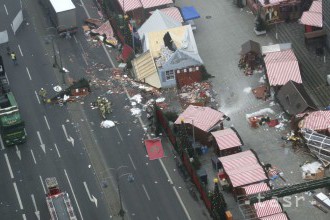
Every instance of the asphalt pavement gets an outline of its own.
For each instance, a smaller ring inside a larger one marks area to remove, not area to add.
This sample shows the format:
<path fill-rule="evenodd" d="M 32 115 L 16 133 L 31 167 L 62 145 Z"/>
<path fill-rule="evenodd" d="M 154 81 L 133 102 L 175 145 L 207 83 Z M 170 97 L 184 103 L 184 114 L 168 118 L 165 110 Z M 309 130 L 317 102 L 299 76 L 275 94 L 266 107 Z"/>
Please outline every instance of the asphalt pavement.
<path fill-rule="evenodd" d="M 23 12 L 25 20 L 14 36 L 10 24 L 20 8 L 20 1 L 1 1 L 1 30 L 7 29 L 9 36 L 9 46 L 17 55 L 18 65 L 14 66 L 12 62 L 5 52 L 7 45 L 1 45 L 1 50 L 7 75 L 13 92 L 19 105 L 22 116 L 26 123 L 26 129 L 28 136 L 28 141 L 24 144 L 14 147 L 1 147 L 2 160 L 1 173 L 2 173 L 1 184 L 4 193 L 0 195 L 1 206 L 0 207 L 1 219 L 49 219 L 48 209 L 46 205 L 45 196 L 46 191 L 44 181 L 46 177 L 55 176 L 58 180 L 61 189 L 68 192 L 78 219 L 109 219 L 110 216 L 102 196 L 101 189 L 94 175 L 93 170 L 89 168 L 90 162 L 77 135 L 75 127 L 70 123 L 68 111 L 63 107 L 55 106 L 44 106 L 35 93 L 42 87 L 51 92 L 52 87 L 61 83 L 57 79 L 53 69 L 51 53 L 47 54 L 46 45 L 41 36 L 36 33 L 36 22 L 43 12 L 30 13 L 37 8 L 32 2 L 23 2 Z"/>

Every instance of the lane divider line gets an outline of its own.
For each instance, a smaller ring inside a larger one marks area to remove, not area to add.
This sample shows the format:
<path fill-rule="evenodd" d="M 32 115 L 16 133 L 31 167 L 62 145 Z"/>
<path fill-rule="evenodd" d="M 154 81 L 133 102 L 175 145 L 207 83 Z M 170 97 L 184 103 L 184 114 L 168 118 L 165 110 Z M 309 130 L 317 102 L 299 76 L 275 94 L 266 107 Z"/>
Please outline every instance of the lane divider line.
<path fill-rule="evenodd" d="M 50 127 L 46 116 L 44 114 L 44 117 L 48 130 L 50 130 Z"/>
<path fill-rule="evenodd" d="M 73 194 L 73 196 L 77 206 L 79 214 L 81 218 L 81 220 L 83 220 L 83 218 L 79 205 L 75 194 L 69 178 L 67 173 L 65 169 L 64 168 L 64 172 L 69 184 L 71 190 Z"/>
<path fill-rule="evenodd" d="M 39 97 L 39 96 L 36 91 L 34 91 L 37 99 L 38 103 L 41 104 Z"/>
<path fill-rule="evenodd" d="M 15 178 L 14 177 L 11 166 L 9 160 L 9 159 L 6 153 L 4 154 L 7 165 L 10 175 L 11 179 Z"/>
<path fill-rule="evenodd" d="M 43 189 L 45 195 L 47 193 L 43 180 L 41 176 L 39 174 L 39 178 Z"/>
<path fill-rule="evenodd" d="M 24 56 L 21 49 L 20 45 L 18 43 L 18 47 L 22 57 Z"/>
<path fill-rule="evenodd" d="M 23 210 L 24 209 L 22 203 L 20 195 L 17 187 L 16 182 L 13 182 L 13 184 L 15 191 L 19 204 L 21 210 Z"/>
<path fill-rule="evenodd" d="M 37 164 L 37 161 L 36 160 L 32 149 L 30 149 L 30 153 L 31 152 L 34 163 Z"/>
<path fill-rule="evenodd" d="M 134 169 L 135 171 L 136 169 L 136 168 L 131 156 L 130 155 L 129 153 L 128 155 Z"/>
<path fill-rule="evenodd" d="M 54 143 L 55 148 L 59 157 L 60 159 L 61 157 L 61 156 L 56 143 Z"/>
<path fill-rule="evenodd" d="M 32 80 L 28 67 L 26 67 L 26 70 L 28 74 L 30 80 Z"/>
<path fill-rule="evenodd" d="M 182 207 L 188 219 L 189 220 L 191 220 L 191 218 L 182 200 L 175 186 L 173 186 L 173 189 Z"/>
<path fill-rule="evenodd" d="M 143 183 L 142 186 L 149 201 L 151 200 L 145 186 L 144 185 Z"/>

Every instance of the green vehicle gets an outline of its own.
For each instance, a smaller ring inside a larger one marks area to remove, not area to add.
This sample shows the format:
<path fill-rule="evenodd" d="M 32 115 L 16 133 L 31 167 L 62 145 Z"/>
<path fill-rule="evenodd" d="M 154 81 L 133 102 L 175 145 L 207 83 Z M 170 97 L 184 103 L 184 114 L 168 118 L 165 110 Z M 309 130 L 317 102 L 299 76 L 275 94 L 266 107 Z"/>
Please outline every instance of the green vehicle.
<path fill-rule="evenodd" d="M 5 146 L 15 145 L 23 143 L 26 141 L 26 134 L 24 121 L 22 119 L 18 108 L 17 103 L 12 92 L 7 92 L 9 93 L 1 94 L 0 97 L 0 132 L 2 140 Z"/>

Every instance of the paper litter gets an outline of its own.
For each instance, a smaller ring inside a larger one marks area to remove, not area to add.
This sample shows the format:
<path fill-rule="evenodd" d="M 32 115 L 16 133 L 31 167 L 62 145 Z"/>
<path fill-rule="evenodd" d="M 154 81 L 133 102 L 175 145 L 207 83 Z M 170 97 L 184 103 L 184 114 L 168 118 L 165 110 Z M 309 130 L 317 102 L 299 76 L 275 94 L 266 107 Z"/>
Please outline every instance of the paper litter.
<path fill-rule="evenodd" d="M 106 121 L 102 121 L 100 125 L 101 128 L 110 128 L 115 126 L 115 123 L 113 121 L 109 120 L 104 120 Z"/>

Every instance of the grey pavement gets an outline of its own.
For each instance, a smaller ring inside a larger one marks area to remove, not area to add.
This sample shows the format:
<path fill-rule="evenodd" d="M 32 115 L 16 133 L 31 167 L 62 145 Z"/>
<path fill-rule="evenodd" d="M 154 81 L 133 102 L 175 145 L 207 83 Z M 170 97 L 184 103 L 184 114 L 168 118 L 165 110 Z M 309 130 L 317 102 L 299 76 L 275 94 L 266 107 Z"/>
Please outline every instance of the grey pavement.
<path fill-rule="evenodd" d="M 235 6 L 231 0 L 225 0 L 221 1 L 213 0 L 204 1 L 196 0 L 178 0 L 175 5 L 182 6 L 194 5 L 202 17 L 194 21 L 197 27 L 195 37 L 199 52 L 209 73 L 215 76 L 212 80 L 214 89 L 218 94 L 216 98 L 219 104 L 219 109 L 230 117 L 231 121 L 225 123 L 225 127 L 234 126 L 237 130 L 242 138 L 244 145 L 243 150 L 254 149 L 263 163 L 269 163 L 280 168 L 284 173 L 286 182 L 279 181 L 278 186 L 303 182 L 299 166 L 307 160 L 314 161 L 312 157 L 301 149 L 294 152 L 290 145 L 286 144 L 281 140 L 281 136 L 285 135 L 290 131 L 288 123 L 281 129 L 269 128 L 265 126 L 255 129 L 250 128 L 245 114 L 250 114 L 266 108 L 272 109 L 273 113 L 267 113 L 272 118 L 278 117 L 283 114 L 279 105 L 270 100 L 267 101 L 257 100 L 251 92 L 250 89 L 260 84 L 259 81 L 262 75 L 258 73 L 248 77 L 243 74 L 237 66 L 239 59 L 240 46 L 247 40 L 253 40 L 263 45 L 273 44 L 279 42 L 285 42 L 291 39 L 287 33 L 291 31 L 293 24 L 281 24 L 279 28 L 279 38 L 282 41 L 276 41 L 274 27 L 267 35 L 261 36 L 256 36 L 253 30 L 254 24 L 254 17 L 247 7 L 240 9 Z M 291 219 L 312 219 L 324 220 L 330 217 L 314 207 L 308 201 L 299 207 L 285 207 L 284 209 L 288 214 Z M 231 193 L 224 192 L 225 198 L 232 213 L 234 219 L 243 219 L 243 218 Z M 325 70 L 325 66 L 320 63 L 321 59 L 313 55 L 313 59 L 307 58 L 303 58 L 307 52 L 305 51 L 301 54 L 302 49 L 297 49 L 296 42 L 299 40 L 294 40 L 293 43 L 298 60 L 304 65 L 302 60 L 309 60 Z M 208 169 L 209 179 L 212 180 L 215 174 L 209 164 L 207 164 Z M 313 99 L 317 101 L 319 106 L 324 106 L 324 101 L 314 95 Z M 303 73 L 303 83 L 307 80 Z M 316 84 L 308 84 L 309 89 Z M 291 197 L 295 198 L 300 195 L 294 195 Z M 295 26 L 295 30 L 301 28 Z M 206 159 L 206 163 L 211 162 Z M 300 34 L 295 31 L 296 35 Z"/>

